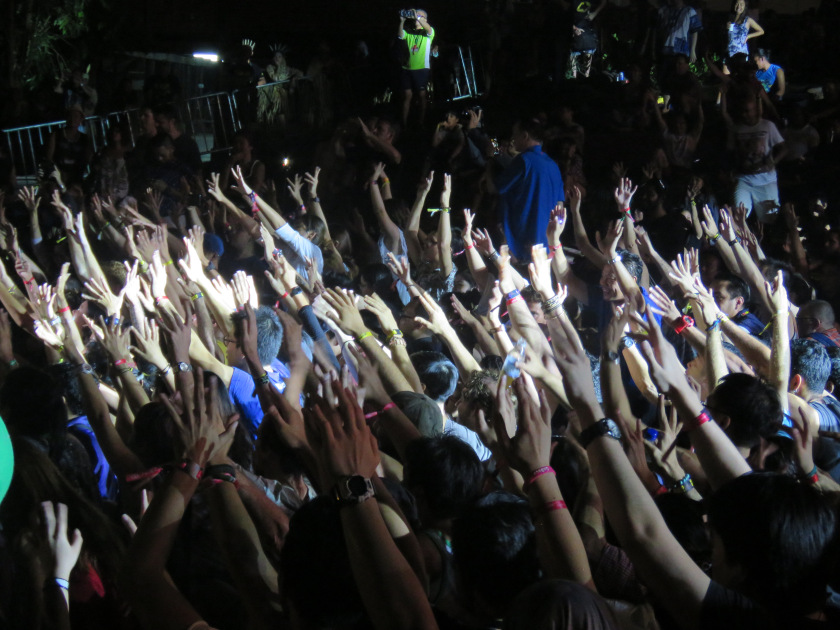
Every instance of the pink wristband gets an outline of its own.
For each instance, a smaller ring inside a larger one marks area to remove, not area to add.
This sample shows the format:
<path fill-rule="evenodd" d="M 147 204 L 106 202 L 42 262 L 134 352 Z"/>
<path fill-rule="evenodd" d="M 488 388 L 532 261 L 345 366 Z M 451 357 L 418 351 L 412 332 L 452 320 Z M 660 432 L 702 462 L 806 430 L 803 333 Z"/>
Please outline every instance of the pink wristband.
<path fill-rule="evenodd" d="M 558 500 L 554 501 L 546 502 L 543 507 L 543 511 L 548 512 L 568 509 L 566 502 L 562 500 Z"/>
<path fill-rule="evenodd" d="M 705 408 L 697 417 L 688 422 L 683 422 L 683 431 L 688 432 L 692 431 L 698 428 L 708 422 L 712 420 Z"/>
<path fill-rule="evenodd" d="M 397 406 L 394 402 L 388 402 L 380 411 L 376 412 L 372 412 L 365 415 L 365 419 L 371 419 L 379 415 L 383 414 L 393 408 Z"/>
<path fill-rule="evenodd" d="M 554 469 L 550 466 L 545 466 L 533 471 L 523 485 L 523 490 L 527 491 L 532 484 L 540 477 L 547 474 L 555 474 Z"/>

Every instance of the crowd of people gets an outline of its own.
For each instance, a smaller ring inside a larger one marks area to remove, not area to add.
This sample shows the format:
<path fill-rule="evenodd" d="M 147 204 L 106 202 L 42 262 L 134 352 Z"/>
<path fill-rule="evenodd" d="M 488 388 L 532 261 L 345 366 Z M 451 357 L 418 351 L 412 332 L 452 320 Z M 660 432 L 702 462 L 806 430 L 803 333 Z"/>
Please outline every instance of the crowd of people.
<path fill-rule="evenodd" d="M 304 153 L 311 159 L 278 162 L 249 130 L 238 133 L 224 159 L 204 161 L 172 102 L 143 106 L 134 143 L 115 125 L 98 155 L 89 151 L 82 128 L 89 89 L 68 105 L 67 125 L 46 142 L 38 186 L 4 185 L 0 215 L 0 628 L 297 628 L 713 629 L 836 628 L 840 622 L 840 400 L 840 338 L 835 315 L 840 306 L 839 94 L 829 80 L 817 101 L 751 42 L 763 34 L 760 18 L 737 0 L 727 23 L 728 54 L 703 85 L 690 68 L 701 55 L 702 18 L 682 0 L 672 0 L 657 12 L 654 72 L 628 58 L 625 81 L 597 83 L 599 38 L 591 23 L 607 4 L 570 6 L 573 44 L 564 56 L 576 80 L 561 97 L 530 101 L 512 96 L 463 109 L 428 99 L 435 15 L 412 8 L 394 19 L 402 69 L 392 110 L 360 111 Z M 272 72 L 292 73 L 278 47 Z"/>

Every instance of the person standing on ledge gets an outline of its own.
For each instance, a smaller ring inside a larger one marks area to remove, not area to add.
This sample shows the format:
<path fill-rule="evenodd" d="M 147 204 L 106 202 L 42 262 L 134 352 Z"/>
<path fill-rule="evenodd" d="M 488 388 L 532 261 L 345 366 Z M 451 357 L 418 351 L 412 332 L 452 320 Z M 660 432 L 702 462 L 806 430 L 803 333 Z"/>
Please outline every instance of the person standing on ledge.
<path fill-rule="evenodd" d="M 408 118 L 414 95 L 417 95 L 419 108 L 418 115 L 419 125 L 423 126 L 427 101 L 427 86 L 430 76 L 430 57 L 435 31 L 428 22 L 428 13 L 424 10 L 414 9 L 406 11 L 401 11 L 398 38 L 405 41 L 408 49 L 408 59 L 403 67 L 401 75 L 401 87 L 404 95 L 403 104 L 402 120 L 403 126 L 407 126 Z M 406 14 L 414 14 L 414 18 L 406 17 Z"/>
<path fill-rule="evenodd" d="M 546 232 L 552 211 L 558 203 L 565 200 L 563 180 L 560 170 L 556 163 L 542 151 L 543 126 L 540 120 L 535 118 L 522 118 L 514 125 L 512 135 L 513 144 L 518 154 L 496 180 L 496 187 L 501 199 L 501 211 L 506 240 L 512 256 L 521 260 L 529 260 L 532 245 L 540 243 L 547 244 Z"/>

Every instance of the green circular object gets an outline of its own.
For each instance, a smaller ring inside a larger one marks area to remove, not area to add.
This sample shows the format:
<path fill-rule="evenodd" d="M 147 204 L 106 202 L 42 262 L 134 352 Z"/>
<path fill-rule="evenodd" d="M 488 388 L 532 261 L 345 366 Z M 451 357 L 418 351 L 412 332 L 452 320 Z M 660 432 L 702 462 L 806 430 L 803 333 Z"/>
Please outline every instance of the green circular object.
<path fill-rule="evenodd" d="M 14 468 L 14 458 L 12 445 L 10 437 L 2 418 L 0 418 L 0 503 L 3 500 L 11 482 Z"/>

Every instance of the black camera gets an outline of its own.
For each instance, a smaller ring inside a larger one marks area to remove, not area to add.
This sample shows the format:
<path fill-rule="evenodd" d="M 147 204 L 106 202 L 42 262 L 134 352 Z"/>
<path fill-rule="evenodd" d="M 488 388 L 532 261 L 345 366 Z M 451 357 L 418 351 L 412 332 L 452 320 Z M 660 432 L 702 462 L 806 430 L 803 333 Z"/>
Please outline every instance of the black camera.
<path fill-rule="evenodd" d="M 416 19 L 417 15 L 415 9 L 403 9 L 399 11 L 400 17 L 406 19 Z"/>
<path fill-rule="evenodd" d="M 473 112 L 477 115 L 481 116 L 482 107 L 477 105 L 473 107 L 466 109 L 461 112 L 461 118 L 467 121 L 470 117 L 470 113 Z"/>

